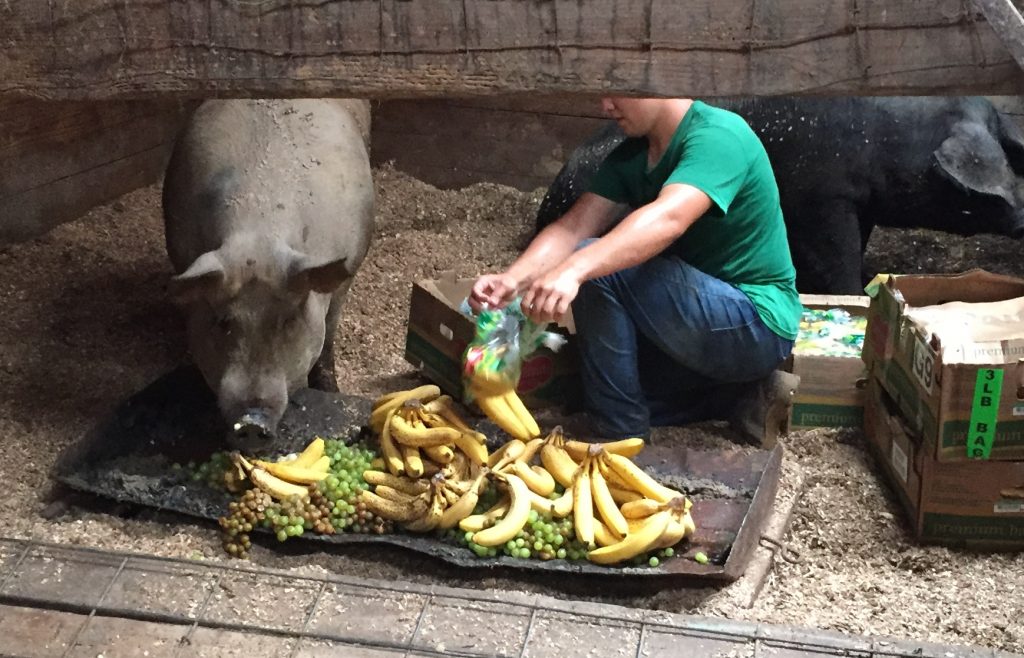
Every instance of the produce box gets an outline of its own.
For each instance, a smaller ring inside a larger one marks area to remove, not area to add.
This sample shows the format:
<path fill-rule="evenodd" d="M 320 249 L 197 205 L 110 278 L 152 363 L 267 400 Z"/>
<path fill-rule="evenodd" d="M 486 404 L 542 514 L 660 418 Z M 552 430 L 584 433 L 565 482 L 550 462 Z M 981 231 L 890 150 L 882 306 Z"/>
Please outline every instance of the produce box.
<path fill-rule="evenodd" d="M 886 391 L 878 379 L 872 375 L 868 383 L 865 417 L 865 433 L 869 445 L 907 513 L 913 536 L 927 542 L 978 548 L 1011 549 L 1024 548 L 1024 461 L 981 460 L 950 462 L 938 459 L 939 444 L 921 436 L 901 414 L 897 403 Z"/>
<path fill-rule="evenodd" d="M 799 296 L 805 309 L 789 370 L 802 378 L 795 396 L 791 416 L 791 428 L 830 427 L 861 427 L 863 419 L 865 370 L 861 355 L 869 298 L 863 296 L 813 295 L 806 294 Z"/>
<path fill-rule="evenodd" d="M 782 450 L 696 450 L 673 438 L 645 448 L 633 461 L 661 483 L 685 492 L 692 502 L 696 533 L 677 548 L 676 556 L 655 567 L 604 566 L 583 561 L 519 559 L 506 556 L 480 557 L 467 548 L 443 541 L 437 536 L 399 532 L 361 534 L 347 531 L 327 535 L 307 533 L 295 538 L 295 542 L 311 542 L 310 551 L 348 544 L 373 544 L 384 549 L 391 546 L 428 556 L 456 569 L 451 575 L 473 572 L 490 576 L 495 568 L 548 574 L 548 583 L 571 588 L 581 578 L 603 577 L 633 588 L 640 583 L 703 586 L 735 580 L 742 576 L 766 526 L 779 485 Z M 163 509 L 216 522 L 236 496 L 191 475 L 187 468 L 174 468 L 174 464 L 205 463 L 214 453 L 228 449 L 215 399 L 196 370 L 183 368 L 163 376 L 125 401 L 60 455 L 52 474 L 55 479 L 75 489 L 134 504 Z M 352 443 L 366 439 L 372 400 L 357 396 L 302 389 L 293 394 L 272 444 L 267 446 L 266 456 L 300 451 L 316 435 Z M 475 420 L 467 415 L 465 419 L 490 438 L 492 450 L 507 439 L 489 420 Z M 252 532 L 252 542 L 263 541 L 270 548 L 279 544 L 268 529 L 258 528 Z M 699 551 L 710 559 L 705 565 L 693 559 Z"/>
<path fill-rule="evenodd" d="M 913 433 L 934 444 L 935 459 L 941 462 L 963 462 L 973 460 L 1024 460 L 1024 280 L 976 270 L 956 275 L 880 275 L 868 288 L 872 296 L 863 359 L 898 406 Z"/>
<path fill-rule="evenodd" d="M 459 310 L 475 279 L 458 279 L 450 274 L 436 280 L 426 280 L 414 283 L 411 298 L 405 353 L 406 360 L 420 369 L 425 376 L 455 398 L 463 399 L 461 372 L 463 354 L 475 331 L 474 321 Z M 564 404 L 570 411 L 579 408 L 581 395 L 575 347 L 571 340 L 574 330 L 570 312 L 564 324 L 556 329 L 571 338 L 569 342 L 556 353 L 542 346 L 522 364 L 522 374 L 517 391 L 524 402 L 532 408 Z"/>

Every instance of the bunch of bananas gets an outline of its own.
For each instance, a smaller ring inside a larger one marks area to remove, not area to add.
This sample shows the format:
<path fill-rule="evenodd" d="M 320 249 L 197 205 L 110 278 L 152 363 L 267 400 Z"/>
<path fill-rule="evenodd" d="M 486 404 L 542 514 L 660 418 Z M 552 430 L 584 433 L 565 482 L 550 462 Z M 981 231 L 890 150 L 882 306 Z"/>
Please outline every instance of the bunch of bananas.
<path fill-rule="evenodd" d="M 322 481 L 329 475 L 330 458 L 324 454 L 325 443 L 323 439 L 317 437 L 297 456 L 293 458 L 286 457 L 274 462 L 259 460 L 250 461 L 238 453 L 233 453 L 230 458 L 237 469 L 240 480 L 248 478 L 255 486 L 280 502 L 295 496 L 301 498 L 309 495 L 309 485 Z"/>
<path fill-rule="evenodd" d="M 455 454 L 452 460 L 431 476 L 418 478 L 393 474 L 386 471 L 367 470 L 362 476 L 375 490 L 361 493 L 360 500 L 369 510 L 383 518 L 399 522 L 407 530 L 420 533 L 453 528 L 458 523 L 473 512 L 487 483 L 488 468 L 473 462 L 460 452 Z"/>
<path fill-rule="evenodd" d="M 488 457 L 485 436 L 469 427 L 455 410 L 450 396 L 442 395 L 438 386 L 429 385 L 410 390 L 396 392 L 381 397 L 375 402 L 369 425 L 379 436 L 382 456 L 389 472 L 393 475 L 406 475 L 414 479 L 437 473 L 440 467 L 451 463 L 458 451 L 479 467 L 484 465 Z"/>
<path fill-rule="evenodd" d="M 589 443 L 567 440 L 557 426 L 544 441 L 540 451 L 542 462 L 555 479 L 571 493 L 574 528 L 577 538 L 587 544 L 600 546 L 588 552 L 588 559 L 599 564 L 613 564 L 628 560 L 648 551 L 672 546 L 694 532 L 695 525 L 690 514 L 692 503 L 679 492 L 662 485 L 630 460 L 644 448 L 644 440 L 636 438 L 606 443 Z"/>

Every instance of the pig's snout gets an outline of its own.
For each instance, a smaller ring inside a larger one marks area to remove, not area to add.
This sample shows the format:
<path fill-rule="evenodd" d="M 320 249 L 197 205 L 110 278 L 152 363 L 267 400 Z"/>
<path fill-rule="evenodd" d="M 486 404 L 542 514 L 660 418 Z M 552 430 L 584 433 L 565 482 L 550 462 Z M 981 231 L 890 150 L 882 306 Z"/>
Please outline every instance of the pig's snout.
<path fill-rule="evenodd" d="M 232 427 L 235 439 L 247 445 L 259 444 L 272 438 L 274 431 L 273 423 L 266 412 L 258 409 L 250 409 L 241 415 L 235 422 Z"/>

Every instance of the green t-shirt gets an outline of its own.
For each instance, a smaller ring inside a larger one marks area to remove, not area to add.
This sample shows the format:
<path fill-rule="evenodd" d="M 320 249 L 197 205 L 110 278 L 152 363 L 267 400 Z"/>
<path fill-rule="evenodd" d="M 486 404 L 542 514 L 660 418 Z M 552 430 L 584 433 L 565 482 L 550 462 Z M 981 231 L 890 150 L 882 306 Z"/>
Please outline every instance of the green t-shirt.
<path fill-rule="evenodd" d="M 785 338 L 796 339 L 802 308 L 795 286 L 795 271 L 789 249 L 776 181 L 765 148 L 742 117 L 695 100 L 676 130 L 663 157 L 650 171 L 647 166 L 647 139 L 629 137 L 608 156 L 590 183 L 590 192 L 636 209 L 655 200 L 665 184 L 684 183 L 702 190 L 713 201 L 711 208 L 663 253 L 676 255 L 692 266 L 743 291 L 754 304 L 762 320 L 772 331 Z"/>

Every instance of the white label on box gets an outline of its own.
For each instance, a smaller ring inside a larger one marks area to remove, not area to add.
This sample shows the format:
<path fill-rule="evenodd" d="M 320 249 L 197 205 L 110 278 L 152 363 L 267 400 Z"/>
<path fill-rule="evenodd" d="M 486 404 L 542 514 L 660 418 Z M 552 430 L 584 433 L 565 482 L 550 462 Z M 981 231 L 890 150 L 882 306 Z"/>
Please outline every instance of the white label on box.
<path fill-rule="evenodd" d="M 446 325 L 442 323 L 439 326 L 439 334 L 449 341 L 453 340 L 454 334 L 453 330 Z"/>
<path fill-rule="evenodd" d="M 908 481 L 908 459 L 907 455 L 899 445 L 895 441 L 892 443 L 891 456 L 891 463 L 894 469 L 904 483 Z"/>
<path fill-rule="evenodd" d="M 914 351 L 912 369 L 915 376 L 929 395 L 931 395 L 935 376 L 934 369 L 935 364 L 933 356 L 930 349 L 920 340 L 916 339 L 914 342 Z"/>
<path fill-rule="evenodd" d="M 1024 501 L 999 500 L 994 505 L 994 513 L 1024 513 Z"/>
<path fill-rule="evenodd" d="M 1013 416 L 1024 416 L 1024 405 L 1017 404 L 1013 406 L 1012 411 Z"/>

